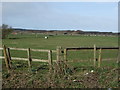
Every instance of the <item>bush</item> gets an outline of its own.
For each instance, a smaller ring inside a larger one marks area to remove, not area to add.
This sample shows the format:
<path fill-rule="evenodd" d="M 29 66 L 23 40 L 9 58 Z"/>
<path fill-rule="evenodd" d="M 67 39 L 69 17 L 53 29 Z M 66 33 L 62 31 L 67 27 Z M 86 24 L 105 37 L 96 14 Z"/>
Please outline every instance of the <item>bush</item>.
<path fill-rule="evenodd" d="M 12 27 L 9 26 L 5 24 L 2 24 L 1 28 L 0 26 L 0 31 L 1 33 L 0 38 L 4 39 L 13 31 Z"/>

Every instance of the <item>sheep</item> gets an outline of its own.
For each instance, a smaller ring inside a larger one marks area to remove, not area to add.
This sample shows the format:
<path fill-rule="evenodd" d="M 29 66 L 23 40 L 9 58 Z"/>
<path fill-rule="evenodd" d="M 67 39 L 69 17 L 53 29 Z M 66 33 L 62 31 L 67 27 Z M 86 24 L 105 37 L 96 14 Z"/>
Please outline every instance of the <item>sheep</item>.
<path fill-rule="evenodd" d="M 48 37 L 46 36 L 43 38 L 48 39 Z"/>

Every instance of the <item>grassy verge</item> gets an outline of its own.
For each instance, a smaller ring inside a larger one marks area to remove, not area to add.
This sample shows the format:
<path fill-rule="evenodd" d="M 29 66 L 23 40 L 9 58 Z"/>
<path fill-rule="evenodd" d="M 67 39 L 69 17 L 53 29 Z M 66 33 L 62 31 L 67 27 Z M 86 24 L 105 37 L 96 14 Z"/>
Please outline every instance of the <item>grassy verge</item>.
<path fill-rule="evenodd" d="M 30 70 L 28 67 L 28 63 L 25 61 L 13 61 L 12 64 L 12 69 L 10 73 L 7 73 L 7 72 L 4 61 L 3 62 L 3 76 L 2 74 L 3 80 L 3 88 L 117 88 L 118 86 L 118 69 L 114 64 L 114 63 L 108 66 L 104 66 L 104 65 L 100 67 L 100 68 L 87 65 L 81 62 L 82 63 L 68 63 L 67 73 L 61 77 L 56 76 L 54 73 L 49 73 L 48 63 L 33 62 L 32 64 L 32 68 Z"/>

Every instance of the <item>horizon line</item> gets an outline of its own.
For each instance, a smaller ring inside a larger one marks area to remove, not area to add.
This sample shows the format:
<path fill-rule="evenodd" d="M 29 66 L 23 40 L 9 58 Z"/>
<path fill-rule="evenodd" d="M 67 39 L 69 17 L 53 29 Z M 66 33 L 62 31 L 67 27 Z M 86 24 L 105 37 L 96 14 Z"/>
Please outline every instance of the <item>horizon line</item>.
<path fill-rule="evenodd" d="M 29 30 L 35 30 L 39 31 L 39 30 L 52 31 L 69 31 L 67 30 L 72 31 L 78 31 L 91 32 L 106 32 L 119 33 L 119 31 L 115 32 L 117 31 L 102 31 L 93 29 L 89 30 L 91 29 L 87 30 L 89 29 L 41 29 L 29 28 L 21 28 L 13 27 L 11 28 L 16 29 Z"/>

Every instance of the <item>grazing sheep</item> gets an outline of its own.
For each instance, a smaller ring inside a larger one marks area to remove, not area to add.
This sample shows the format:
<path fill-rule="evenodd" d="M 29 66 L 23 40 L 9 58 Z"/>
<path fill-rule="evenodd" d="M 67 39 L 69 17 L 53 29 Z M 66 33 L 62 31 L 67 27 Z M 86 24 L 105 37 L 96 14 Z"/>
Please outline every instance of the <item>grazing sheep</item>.
<path fill-rule="evenodd" d="M 46 36 L 43 38 L 48 39 L 48 37 Z"/>

